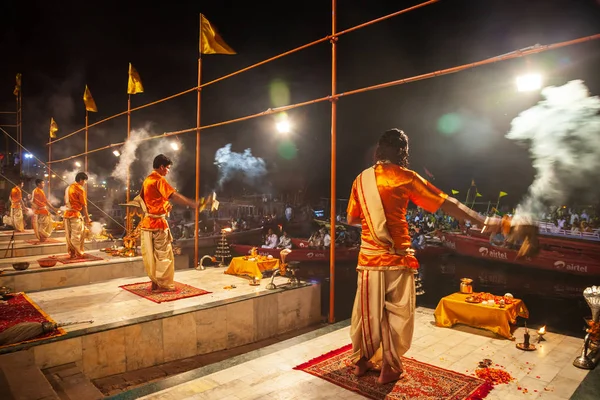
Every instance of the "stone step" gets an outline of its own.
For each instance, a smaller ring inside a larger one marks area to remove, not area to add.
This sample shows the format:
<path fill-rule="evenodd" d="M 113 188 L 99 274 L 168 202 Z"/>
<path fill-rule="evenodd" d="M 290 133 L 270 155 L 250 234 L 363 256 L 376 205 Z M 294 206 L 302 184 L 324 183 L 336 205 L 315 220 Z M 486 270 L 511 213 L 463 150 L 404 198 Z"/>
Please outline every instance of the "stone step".
<path fill-rule="evenodd" d="M 21 239 L 15 241 L 14 247 L 9 246 L 9 242 L 0 244 L 0 259 L 4 259 L 1 263 L 10 263 L 15 258 L 33 256 L 41 256 L 53 254 L 67 253 L 66 241 L 64 237 L 55 237 L 54 239 L 59 240 L 59 243 L 44 243 L 35 245 L 27 242 Z M 85 250 L 95 250 L 111 246 L 114 244 L 120 245 L 120 241 L 114 242 L 110 240 L 104 240 L 102 241 L 86 241 L 84 246 Z"/>
<path fill-rule="evenodd" d="M 56 392 L 58 396 L 61 400 L 78 400 L 82 399 L 89 400 L 98 400 L 105 397 L 83 373 L 75 363 L 66 364 L 50 368 L 43 371 L 46 378 Z"/>
<path fill-rule="evenodd" d="M 23 232 L 15 232 L 15 240 L 35 240 L 36 238 L 34 231 L 30 229 Z M 4 243 L 8 244 L 10 242 L 12 235 L 12 231 L 0 231 L 0 245 L 1 247 Z M 58 231 L 53 231 L 51 237 L 56 238 L 63 237 L 64 239 L 65 233 L 63 229 Z"/>
<path fill-rule="evenodd" d="M 40 257 L 25 257 L 21 260 L 30 262 L 29 269 L 22 271 L 15 271 L 10 264 L 3 265 L 0 276 L 2 280 L 1 286 L 7 286 L 14 292 L 32 292 L 67 287 L 81 286 L 126 277 L 142 277 L 146 275 L 141 256 L 133 257 L 113 257 L 106 253 L 98 251 L 91 251 L 87 253 L 104 259 L 73 264 L 65 264 L 57 263 L 54 267 L 42 268 L 35 261 Z M 187 255 L 175 256 L 175 270 L 188 269 L 189 259 Z"/>
<path fill-rule="evenodd" d="M 2 399 L 27 400 L 59 400 L 58 396 L 42 372 L 34 363 L 33 352 L 25 351 L 6 354 L 0 356 L 0 394 Z"/>

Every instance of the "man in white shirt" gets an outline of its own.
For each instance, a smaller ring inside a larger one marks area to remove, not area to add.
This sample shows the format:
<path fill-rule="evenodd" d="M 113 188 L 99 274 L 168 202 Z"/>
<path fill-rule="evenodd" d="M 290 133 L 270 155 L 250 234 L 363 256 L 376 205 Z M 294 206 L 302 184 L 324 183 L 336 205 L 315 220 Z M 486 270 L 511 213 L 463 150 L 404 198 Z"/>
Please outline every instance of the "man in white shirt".
<path fill-rule="evenodd" d="M 261 248 L 277 248 L 277 235 L 273 233 L 273 229 L 269 229 L 267 235 L 265 239 L 265 244 L 261 246 L 263 247 Z"/>
<path fill-rule="evenodd" d="M 292 244 L 291 239 L 287 234 L 288 233 L 284 231 L 282 235 L 279 240 L 279 243 L 277 247 L 281 249 L 290 249 L 292 248 Z"/>
<path fill-rule="evenodd" d="M 331 244 L 331 237 L 329 232 L 327 230 L 324 234 L 323 239 L 323 244 L 325 248 L 329 248 Z"/>

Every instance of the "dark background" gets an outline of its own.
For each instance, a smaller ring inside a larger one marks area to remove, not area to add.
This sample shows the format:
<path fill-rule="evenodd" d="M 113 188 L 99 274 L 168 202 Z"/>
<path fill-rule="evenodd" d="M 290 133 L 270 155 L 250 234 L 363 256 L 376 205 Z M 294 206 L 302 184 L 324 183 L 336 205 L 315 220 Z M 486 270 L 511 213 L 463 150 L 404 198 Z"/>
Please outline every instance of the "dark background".
<path fill-rule="evenodd" d="M 23 73 L 23 130 L 25 147 L 46 161 L 49 118 L 54 117 L 60 128 L 59 137 L 84 126 L 83 89 L 88 84 L 100 111 L 90 114 L 90 123 L 127 109 L 127 68 L 130 61 L 139 72 L 146 92 L 132 96 L 133 107 L 194 87 L 197 79 L 198 15 L 201 11 L 218 28 L 225 41 L 239 53 L 233 56 L 203 55 L 203 83 L 330 34 L 331 28 L 331 5 L 328 0 L 296 2 L 199 1 L 155 2 L 4 1 L 0 7 L 0 50 L 0 111 L 14 110 L 14 73 Z M 435 184 L 444 190 L 459 189 L 463 198 L 473 178 L 483 199 L 495 201 L 500 190 L 507 192 L 506 203 L 517 203 L 533 179 L 533 171 L 526 147 L 505 139 L 512 118 L 539 101 L 539 93 L 517 93 L 514 77 L 526 71 L 541 71 L 547 84 L 560 85 L 574 79 L 583 79 L 594 95 L 600 91 L 600 43 L 596 41 L 487 66 L 451 75 L 344 98 L 338 104 L 338 197 L 347 197 L 352 180 L 369 161 L 376 138 L 387 128 L 400 127 L 411 137 L 411 168 L 424 175 L 424 166 L 435 175 Z M 600 2 L 596 0 L 455 0 L 446 0 L 340 37 L 338 44 L 338 92 L 468 63 L 540 43 L 547 44 L 600 33 Z M 202 191 L 213 189 L 218 174 L 213 162 L 215 150 L 230 142 L 238 153 L 249 147 L 267 163 L 274 190 L 304 188 L 312 197 L 329 196 L 330 106 L 328 102 L 288 111 L 295 130 L 287 139 L 275 134 L 273 116 L 206 130 L 202 135 Z M 323 43 L 206 88 L 202 96 L 202 125 L 210 124 L 330 94 L 331 54 L 330 43 Z M 132 114 L 132 128 L 150 125 L 153 134 L 195 127 L 196 93 L 192 93 Z M 338 1 L 338 31 L 413 5 L 417 1 Z M 185 149 L 176 160 L 178 177 L 184 194 L 193 195 L 194 132 L 180 137 Z M 121 141 L 127 136 L 125 116 L 90 130 L 90 149 Z M 102 177 L 115 168 L 115 158 L 107 150 L 90 156 L 90 170 Z M 55 145 L 53 159 L 83 152 L 83 133 Z M 269 94 L 277 80 L 289 89 L 289 98 Z M 454 116 L 440 120 L 457 124 L 451 133 L 444 133 L 439 121 L 446 113 Z M 136 172 L 140 178 L 151 166 L 138 164 Z M 289 160 L 281 147 L 298 150 Z M 12 123 L 3 116 L 1 123 Z"/>

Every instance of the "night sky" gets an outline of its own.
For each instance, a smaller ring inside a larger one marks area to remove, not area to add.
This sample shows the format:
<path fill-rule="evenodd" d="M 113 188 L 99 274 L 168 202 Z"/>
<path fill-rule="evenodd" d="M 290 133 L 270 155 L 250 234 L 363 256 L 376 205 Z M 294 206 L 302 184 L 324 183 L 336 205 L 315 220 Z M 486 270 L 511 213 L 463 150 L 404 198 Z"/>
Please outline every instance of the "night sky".
<path fill-rule="evenodd" d="M 244 1 L 150 2 L 5 1 L 0 7 L 0 49 L 0 111 L 14 110 L 14 73 L 23 73 L 23 117 L 25 146 L 46 161 L 49 118 L 54 117 L 60 128 L 59 137 L 83 126 L 85 113 L 82 97 L 85 84 L 89 86 L 100 112 L 90 114 L 90 123 L 127 109 L 127 65 L 131 61 L 141 77 L 146 92 L 131 97 L 134 107 L 189 89 L 197 83 L 198 15 L 201 11 L 218 29 L 224 39 L 238 55 L 203 55 L 203 83 L 327 35 L 331 32 L 331 2 L 327 0 L 298 2 Z M 411 167 L 423 175 L 425 167 L 435 175 L 434 183 L 443 190 L 459 189 L 461 201 L 474 178 L 483 199 L 495 201 L 499 191 L 509 192 L 505 202 L 517 204 L 534 177 L 526 147 L 505 139 L 511 119 L 540 100 L 539 93 L 517 93 L 514 77 L 526 71 L 540 71 L 549 85 L 561 85 L 573 79 L 583 79 L 593 95 L 600 94 L 600 40 L 428 80 L 344 98 L 338 102 L 338 198 L 347 197 L 353 179 L 370 161 L 374 144 L 382 132 L 395 126 L 404 130 L 411 139 Z M 547 44 L 600 33 L 600 0 L 455 0 L 443 1 L 340 37 L 338 44 L 338 92 L 345 91 L 476 61 L 540 43 Z M 330 104 L 326 102 L 287 112 L 295 128 L 287 140 L 275 134 L 273 117 L 264 117 L 202 132 L 202 191 L 214 189 L 217 171 L 213 163 L 215 151 L 229 142 L 238 153 L 249 147 L 254 154 L 266 160 L 274 188 L 303 187 L 312 197 L 329 196 Z M 202 95 L 202 125 L 214 123 L 330 94 L 331 48 L 327 42 L 205 88 Z M 196 94 L 192 93 L 132 114 L 132 129 L 149 125 L 153 134 L 195 127 Z M 338 31 L 419 3 L 415 1 L 338 1 Z M 182 193 L 193 195 L 194 132 L 180 137 L 185 149 L 176 160 Z M 126 137 L 126 116 L 90 130 L 90 149 L 121 141 Z M 102 176 L 113 170 L 116 159 L 107 151 L 90 156 L 90 171 Z M 56 144 L 53 159 L 83 152 L 83 134 Z M 289 89 L 290 97 L 273 95 L 271 89 L 282 84 Z M 297 148 L 297 155 L 286 160 L 284 148 Z M 139 164 L 140 176 L 152 166 Z"/>

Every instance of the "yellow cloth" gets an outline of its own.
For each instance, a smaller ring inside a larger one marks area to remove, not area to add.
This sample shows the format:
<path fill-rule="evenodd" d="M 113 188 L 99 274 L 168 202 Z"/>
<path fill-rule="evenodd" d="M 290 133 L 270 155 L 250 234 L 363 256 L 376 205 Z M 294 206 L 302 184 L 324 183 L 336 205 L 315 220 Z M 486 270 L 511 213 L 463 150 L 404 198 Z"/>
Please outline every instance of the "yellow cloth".
<path fill-rule="evenodd" d="M 12 224 L 15 231 L 23 232 L 25 228 L 24 227 L 24 221 L 23 212 L 21 208 L 11 208 L 10 211 L 11 218 L 12 220 Z"/>
<path fill-rule="evenodd" d="M 127 93 L 132 94 L 143 93 L 144 91 L 140 76 L 136 69 L 129 62 L 129 71 L 128 86 Z"/>
<path fill-rule="evenodd" d="M 32 223 L 35 235 L 40 242 L 44 241 L 51 236 L 53 229 L 53 222 L 49 214 L 34 214 L 32 218 Z"/>
<path fill-rule="evenodd" d="M 438 304 L 434 313 L 436 324 L 443 327 L 451 327 L 456 324 L 463 324 L 478 328 L 485 329 L 512 340 L 514 338 L 511 332 L 510 324 L 515 324 L 518 316 L 525 318 L 529 318 L 529 313 L 523 301 L 519 299 L 514 299 L 512 304 L 508 305 L 504 308 L 499 308 L 498 305 L 491 306 L 473 303 L 468 303 L 464 300 L 470 295 L 459 293 L 455 293 L 442 298 Z"/>
<path fill-rule="evenodd" d="M 97 107 L 95 102 L 88 87 L 86 84 L 83 99 L 87 112 L 88 111 L 93 112 L 97 112 Z"/>
<path fill-rule="evenodd" d="M 403 371 L 401 358 L 410 348 L 414 330 L 415 290 L 413 269 L 407 268 L 398 270 L 376 271 L 365 268 L 358 267 L 358 285 L 352 314 L 350 335 L 352 340 L 353 354 L 351 359 L 355 364 L 362 356 L 369 360 L 375 365 L 380 366 L 383 361 L 397 371 Z"/>
<path fill-rule="evenodd" d="M 173 239 L 169 229 L 161 230 L 141 230 L 141 245 L 143 262 L 147 274 L 151 281 L 157 285 L 162 289 L 174 289 L 174 273 L 175 265 L 172 244 Z"/>
<path fill-rule="evenodd" d="M 247 260 L 242 257 L 233 257 L 229 266 L 229 267 L 225 272 L 226 274 L 235 275 L 246 275 L 260 279 L 262 279 L 262 271 L 277 269 L 280 267 L 280 260 L 275 258 L 270 260 L 268 259 L 258 259 L 254 261 Z"/>
<path fill-rule="evenodd" d="M 84 255 L 84 228 L 85 230 L 83 219 L 82 217 L 76 217 L 72 218 L 64 218 L 64 227 L 68 253 L 72 256 L 76 256 L 81 257 Z"/>

